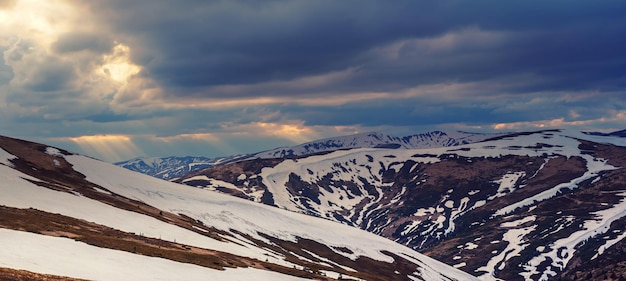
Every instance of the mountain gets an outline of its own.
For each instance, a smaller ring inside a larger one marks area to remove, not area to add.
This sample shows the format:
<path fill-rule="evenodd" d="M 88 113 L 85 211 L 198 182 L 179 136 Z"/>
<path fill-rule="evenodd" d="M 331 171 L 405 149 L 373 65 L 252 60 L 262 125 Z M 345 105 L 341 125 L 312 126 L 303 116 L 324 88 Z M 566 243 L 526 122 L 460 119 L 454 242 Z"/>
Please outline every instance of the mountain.
<path fill-rule="evenodd" d="M 115 165 L 134 171 L 149 175 L 155 177 L 167 180 L 172 180 L 189 173 L 217 165 L 234 161 L 247 156 L 245 155 L 234 155 L 236 156 L 226 157 L 214 158 L 187 156 L 180 157 L 176 156 L 164 157 L 160 158 L 156 157 L 140 157 L 125 161 L 114 163 Z"/>
<path fill-rule="evenodd" d="M 76 278 L 104 280 L 332 280 L 342 279 L 363 280 L 476 280 L 472 276 L 434 260 L 404 246 L 361 230 L 327 220 L 295 213 L 221 194 L 157 179 L 87 157 L 44 145 L 0 136 L 0 272 L 0 279 L 35 280 L 72 280 Z"/>
<path fill-rule="evenodd" d="M 453 131 L 448 132 L 440 131 L 429 132 L 402 137 L 397 137 L 377 132 L 364 133 L 330 138 L 314 141 L 291 147 L 282 147 L 254 154 L 251 158 L 280 158 L 300 156 L 343 149 L 362 148 L 390 148 L 395 149 L 399 148 L 408 149 L 453 146 L 481 141 L 496 136 L 495 134 L 466 133 L 467 132 Z"/>
<path fill-rule="evenodd" d="M 423 149 L 389 149 L 367 148 L 341 150 L 322 155 L 311 155 L 288 159 L 252 159 L 215 167 L 187 175 L 177 181 L 197 187 L 216 190 L 288 210 L 320 217 L 363 229 L 406 245 L 429 256 L 487 280 L 620 280 L 626 278 L 626 192 L 626 149 L 623 138 L 606 137 L 561 130 L 547 130 L 506 135 L 464 145 Z"/>
<path fill-rule="evenodd" d="M 592 132 L 584 132 L 585 134 L 597 136 L 601 136 L 616 137 L 626 138 L 626 130 L 621 130 L 619 131 L 612 132 L 610 133 Z"/>
<path fill-rule="evenodd" d="M 190 156 L 182 157 L 173 156 L 160 158 L 152 157 L 141 157 L 113 164 L 131 170 L 167 180 L 174 180 L 184 175 L 207 168 L 228 163 L 249 159 L 264 158 L 262 159 L 296 157 L 313 154 L 329 152 L 342 149 L 361 148 L 388 148 L 395 149 L 399 148 L 406 149 L 452 146 L 476 142 L 497 136 L 497 134 L 490 134 L 470 133 L 455 131 L 446 132 L 442 131 L 434 131 L 403 137 L 396 137 L 381 133 L 374 132 L 329 138 L 306 143 L 297 146 L 283 147 L 252 154 L 217 158 L 195 157 Z"/>

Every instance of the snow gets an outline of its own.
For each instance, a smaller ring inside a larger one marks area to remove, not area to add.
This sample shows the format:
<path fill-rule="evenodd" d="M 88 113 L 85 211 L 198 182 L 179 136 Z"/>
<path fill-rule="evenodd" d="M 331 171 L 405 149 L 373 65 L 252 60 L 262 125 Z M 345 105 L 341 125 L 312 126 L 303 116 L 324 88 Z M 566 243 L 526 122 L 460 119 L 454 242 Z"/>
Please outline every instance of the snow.
<path fill-rule="evenodd" d="M 477 249 L 478 247 L 478 245 L 474 243 L 470 242 L 468 242 L 467 244 L 466 242 L 464 249 L 469 250 Z"/>
<path fill-rule="evenodd" d="M 524 236 L 530 233 L 536 229 L 537 225 L 517 229 L 516 228 L 508 230 L 503 236 L 503 241 L 508 242 L 507 247 L 496 256 L 490 259 L 486 265 L 475 270 L 475 272 L 487 272 L 480 276 L 479 279 L 484 280 L 499 280 L 492 275 L 494 273 L 500 270 L 504 269 L 507 260 L 515 256 L 519 255 L 520 252 L 527 247 L 529 243 L 524 241 Z"/>
<path fill-rule="evenodd" d="M 362 255 L 390 263 L 394 259 L 380 252 L 385 250 L 404 256 L 422 266 L 419 270 L 426 276 L 438 276 L 427 280 L 442 280 L 442 274 L 461 280 L 473 280 L 471 276 L 420 254 L 408 248 L 389 240 L 358 229 L 321 219 L 291 212 L 222 194 L 165 181 L 137 173 L 83 156 L 63 156 L 79 172 L 85 175 L 86 179 L 99 185 L 113 193 L 141 201 L 149 205 L 174 213 L 181 213 L 215 228 L 227 231 L 234 229 L 261 240 L 268 241 L 257 233 L 261 232 L 285 240 L 295 241 L 297 237 L 312 239 L 330 247 L 345 247 L 354 253 L 337 252 L 353 260 Z M 141 233 L 146 236 L 208 249 L 212 249 L 261 260 L 271 257 L 270 262 L 290 267 L 294 266 L 270 250 L 256 247 L 238 235 L 230 240 L 239 239 L 238 243 L 222 242 L 135 212 L 127 211 L 81 196 L 56 191 L 28 182 L 35 179 L 4 165 L 0 165 L 0 194 L 0 204 L 18 208 L 33 208 L 52 213 L 57 213 L 112 227 L 126 232 Z M 119 261 L 121 268 L 134 268 L 143 262 L 155 264 L 154 268 L 162 268 L 168 273 L 154 274 L 169 280 L 178 276 L 182 279 L 193 279 L 195 272 L 208 269 L 189 269 L 189 278 L 178 275 L 182 269 L 190 265 L 174 265 L 169 261 L 155 262 L 144 257 L 135 257 L 129 253 L 119 253 L 119 257 L 111 251 L 50 237 L 28 236 L 24 233 L 6 231 L 7 235 L 1 234 L 2 245 L 11 243 L 5 241 L 19 241 L 13 237 L 19 234 L 27 244 L 33 243 L 32 251 L 23 251 L 23 255 L 7 257 L 16 251 L 13 246 L 4 248 L 0 263 L 8 267 L 21 268 L 37 272 L 65 275 L 70 274 L 81 278 L 108 279 L 107 275 L 99 276 L 98 269 L 90 276 L 79 275 L 91 272 L 90 268 L 101 262 L 107 264 L 106 257 L 116 256 L 109 263 Z M 252 270 L 246 272 L 238 269 L 228 276 L 250 276 L 268 279 L 276 279 Z M 40 260 L 33 252 L 68 253 L 64 259 L 57 259 L 46 254 Z M 80 259 L 89 264 L 68 269 L 65 265 L 78 264 L 68 259 Z M 198 274 L 205 277 L 217 276 L 219 280 L 231 280 L 211 273 Z M 99 259 L 85 259 L 84 254 L 94 254 Z M 7 159 L 13 157 L 5 152 L 2 158 Z M 121 278 L 114 276 L 110 279 L 142 279 L 138 278 Z M 61 260 L 65 264 L 55 271 Z M 71 252 L 60 250 L 67 247 Z"/>
<path fill-rule="evenodd" d="M 523 172 L 507 173 L 500 179 L 493 182 L 500 184 L 499 185 L 498 189 L 495 195 L 489 196 L 488 200 L 492 200 L 496 198 L 504 196 L 509 193 L 515 191 L 515 185 L 519 179 L 525 176 L 525 172 L 521 171 Z"/>
<path fill-rule="evenodd" d="M 505 215 L 519 208 L 535 204 L 535 203 L 546 200 L 557 195 L 562 188 L 572 189 L 577 188 L 578 184 L 586 180 L 598 177 L 600 172 L 604 171 L 617 169 L 618 168 L 607 164 L 607 160 L 593 158 L 592 156 L 584 154 L 580 156 L 586 160 L 587 170 L 582 176 L 571 180 L 570 182 L 562 183 L 528 198 L 500 209 L 494 215 L 496 216 Z"/>
<path fill-rule="evenodd" d="M 450 209 L 454 207 L 454 201 L 450 200 L 449 200 L 445 202 L 444 205 L 445 207 Z"/>
<path fill-rule="evenodd" d="M 96 280 L 220 280 L 228 281 L 235 280 L 250 280 L 250 276 L 254 276 L 254 280 L 308 280 L 270 271 L 248 268 L 242 268 L 219 270 L 158 258 L 138 255 L 127 252 L 96 247 L 80 242 L 65 238 L 54 237 L 0 228 L 0 267 L 4 267 L 77 278 Z"/>
<path fill-rule="evenodd" d="M 424 266 L 423 270 L 434 276 L 440 273 L 430 272 L 427 268 L 439 269 L 446 268 L 445 274 L 462 280 L 471 279 L 469 275 L 459 271 L 451 271 L 451 268 L 392 241 L 345 225 L 252 202 L 231 196 L 164 181 L 137 173 L 130 173 L 126 170 L 90 158 L 79 156 L 66 156 L 67 160 L 90 181 L 100 185 L 115 193 L 131 198 L 136 198 L 152 206 L 175 213 L 181 213 L 213 227 L 227 231 L 235 229 L 258 239 L 265 240 L 258 232 L 265 233 L 281 239 L 295 241 L 296 237 L 308 238 L 333 247 L 345 247 L 351 250 L 354 254 L 340 253 L 354 260 L 359 256 L 366 256 L 391 263 L 394 259 L 381 253 L 381 250 L 387 250 L 395 253 L 420 257 L 415 261 Z M 257 249 L 255 257 L 265 252 Z M 292 265 L 284 261 L 276 261 L 281 264 Z"/>
<path fill-rule="evenodd" d="M 133 212 L 120 209 L 97 201 L 63 192 L 59 192 L 32 184 L 25 179 L 38 180 L 4 166 L 0 166 L 0 179 L 3 183 L 0 187 L 0 204 L 17 208 L 33 208 L 52 213 L 57 213 L 112 227 L 126 232 L 141 233 L 148 237 L 159 238 L 169 241 L 175 241 L 194 246 L 222 251 L 253 258 L 263 259 L 265 251 L 254 251 L 246 247 L 230 243 L 221 242 L 196 233 L 161 221 L 154 218 Z M 132 174 L 141 174 L 128 172 Z"/>
<path fill-rule="evenodd" d="M 456 145 L 462 143 L 469 143 L 481 141 L 498 135 L 500 134 L 485 134 L 469 133 L 457 131 L 434 131 L 403 137 L 396 137 L 377 132 L 368 132 L 345 136 L 334 137 L 306 143 L 290 147 L 282 147 L 254 154 L 251 158 L 273 158 L 294 155 L 300 155 L 311 154 L 317 152 L 351 148 L 371 148 L 383 145 L 393 144 L 398 146 L 401 149 L 418 149 L 439 147 Z"/>
<path fill-rule="evenodd" d="M 370 162 L 369 158 L 379 159 L 385 167 L 389 167 L 393 163 L 410 160 L 420 163 L 431 163 L 441 161 L 436 157 L 413 157 L 415 150 L 398 150 L 362 148 L 358 149 L 336 151 L 325 155 L 313 156 L 295 160 L 286 160 L 273 167 L 263 168 L 259 176 L 263 178 L 263 183 L 273 195 L 274 203 L 279 207 L 298 212 L 313 212 L 325 215 L 344 210 L 353 210 L 357 204 L 361 203 L 364 199 L 369 198 L 369 202 L 355 218 L 357 223 L 362 223 L 362 219 L 366 213 L 374 211 L 371 206 L 385 207 L 378 203 L 385 198 L 369 196 L 359 177 L 365 179 L 378 190 L 379 195 L 384 193 L 379 189 L 384 186 L 378 178 L 381 173 L 382 166 Z M 350 195 L 340 187 L 335 187 L 333 193 L 320 189 L 320 204 L 303 205 L 302 200 L 294 201 L 292 196 L 285 187 L 291 173 L 299 175 L 302 181 L 311 183 L 319 181 L 323 175 L 332 175 L 332 181 L 346 181 L 356 183 L 363 196 Z M 394 158 L 384 157 L 388 155 L 394 155 Z M 308 170 L 317 172 L 311 175 Z"/>
<path fill-rule="evenodd" d="M 592 260 L 603 254 L 605 250 L 609 248 L 626 237 L 626 232 L 624 232 L 620 234 L 620 235 L 613 239 L 607 240 L 606 240 L 605 244 L 598 248 L 596 255 L 595 254 L 592 258 Z"/>
<path fill-rule="evenodd" d="M 463 262 L 453 265 L 454 268 L 461 268 L 467 265 L 466 262 Z"/>
<path fill-rule="evenodd" d="M 324 155 L 308 157 L 296 160 L 286 160 L 272 168 L 264 168 L 260 174 L 279 207 L 294 211 L 308 210 L 324 216 L 343 209 L 350 210 L 364 200 L 369 200 L 361 211 L 349 214 L 360 224 L 365 216 L 380 210 L 382 197 L 368 196 L 358 177 L 364 178 L 382 194 L 381 189 L 392 184 L 381 184 L 379 177 L 384 168 L 396 167 L 408 159 L 422 164 L 438 162 L 441 155 L 449 154 L 453 157 L 500 157 L 504 155 L 541 156 L 545 154 L 549 156 L 581 157 L 585 160 L 588 171 L 580 177 L 557 185 L 536 195 L 498 210 L 497 215 L 506 215 L 517 208 L 530 206 L 554 196 L 563 188 L 574 189 L 583 181 L 599 181 L 600 172 L 615 169 L 605 161 L 580 152 L 577 138 L 595 141 L 626 144 L 626 139 L 592 136 L 564 131 L 559 131 L 509 137 L 486 143 L 424 149 L 400 149 L 396 150 L 368 148 L 337 151 Z M 282 239 L 294 241 L 298 237 L 310 238 L 329 245 L 351 249 L 355 254 L 346 256 L 353 259 L 360 255 L 366 255 L 379 260 L 390 261 L 390 257 L 381 254 L 379 250 L 391 248 L 408 255 L 418 255 L 402 247 L 385 243 L 362 233 L 332 224 L 322 223 L 317 219 L 284 212 L 276 208 L 260 206 L 249 202 L 199 189 L 191 189 L 141 176 L 127 174 L 88 158 L 77 156 L 65 156 L 67 160 L 90 180 L 115 193 L 142 201 L 148 204 L 171 212 L 184 214 L 222 230 L 236 229 L 264 241 L 257 230 Z M 40 194 L 44 188 L 29 185 L 18 192 L 8 192 L 8 187 L 0 185 L 0 204 L 11 203 L 66 214 L 129 231 L 181 242 L 200 247 L 222 249 L 241 255 L 256 258 L 274 254 L 267 250 L 252 248 L 216 241 L 183 229 L 177 228 L 149 217 L 121 210 L 69 194 L 48 196 L 56 191 L 45 191 L 31 201 L 25 201 L 29 194 Z M 422 234 L 431 235 L 433 231 L 447 226 L 446 235 L 454 231 L 454 220 L 470 210 L 486 204 L 484 199 L 471 205 L 469 196 L 455 201 L 444 199 L 438 207 L 418 209 L 414 215 L 424 217 L 413 221 L 404 228 L 403 233 L 408 233 L 419 227 L 419 223 L 431 218 L 434 223 Z M 312 204 L 313 210 L 294 200 L 284 187 L 292 172 L 301 176 L 303 181 L 311 183 L 319 181 L 322 175 L 332 174 L 332 181 L 348 181 L 356 183 L 364 196 L 355 196 L 343 186 L 337 186 L 332 193 L 322 189 L 320 193 L 321 204 Z M 550 269 L 544 272 L 545 276 L 567 263 L 566 259 L 556 260 L 554 252 L 563 247 L 572 253 L 575 242 L 606 232 L 611 222 L 624 215 L 617 206 L 595 214 L 599 219 L 585 223 L 590 230 L 577 232 L 546 247 L 542 257 L 529 265 L 531 269 L 545 258 L 552 258 L 555 262 Z M 501 241 L 507 244 L 506 249 L 492 259 L 481 270 L 492 272 L 504 267 L 506 261 L 529 245 L 523 239 L 534 228 L 521 226 L 536 219 L 532 216 L 504 223 L 500 227 L 509 228 Z M 495 182 L 498 186 L 497 194 L 487 198 L 491 200 L 520 188 L 518 180 L 526 176 L 524 172 L 510 171 Z M 234 185 L 202 176 L 202 179 L 211 181 L 213 186 L 225 186 L 236 189 Z M 7 165 L 14 156 L 0 150 L 0 163 Z M 30 184 L 14 175 L 9 181 L 11 186 Z M 78 207 L 60 206 L 53 204 L 54 200 L 67 200 Z M 599 249 L 599 255 L 618 240 L 606 240 L 604 248 Z M 77 214 L 84 206 L 96 210 L 87 214 Z M 263 195 L 261 191 L 252 194 L 257 200 Z M 481 190 L 472 190 L 468 195 L 472 197 Z M 432 155 L 432 157 L 412 157 L 417 154 Z M 128 216 L 127 222 L 114 220 Z M 246 175 L 242 174 L 237 179 L 245 181 Z M 280 264 L 289 265 L 276 256 Z M 129 223 L 136 220 L 142 221 L 136 225 Z M 111 215 L 95 214 L 111 211 Z M 491 279 L 488 273 L 481 278 Z M 444 211 L 450 211 L 448 217 L 444 216 Z M 549 144 L 538 148 L 538 143 Z M 307 170 L 316 171 L 312 176 Z"/>
<path fill-rule="evenodd" d="M 502 223 L 501 226 L 502 227 L 508 228 L 517 227 L 529 222 L 532 222 L 536 220 L 536 216 L 532 215 L 515 221 Z"/>
<path fill-rule="evenodd" d="M 563 269 L 572 257 L 577 245 L 592 237 L 595 237 L 606 233 L 610 228 L 611 223 L 622 217 L 626 216 L 626 192 L 621 192 L 622 199 L 619 203 L 610 208 L 593 213 L 597 218 L 586 221 L 579 231 L 572 233 L 570 236 L 560 239 L 549 245 L 551 250 L 533 258 L 524 266 L 527 272 L 524 276 L 528 278 L 534 274 L 541 274 L 540 280 L 547 280 L 552 276 L 551 271 L 538 272 L 537 268 L 541 263 L 547 260 L 551 260 L 552 267 Z M 598 251 L 598 255 L 602 254 L 604 250 L 618 241 L 614 239 L 606 242 Z M 624 234 L 619 236 L 623 238 Z"/>
<path fill-rule="evenodd" d="M 14 165 L 8 160 L 11 160 L 16 158 L 18 158 L 13 155 L 0 148 L 0 164 L 1 164 L 5 165 L 11 167 Z"/>
<path fill-rule="evenodd" d="M 196 180 L 201 180 L 210 181 L 215 180 L 207 177 L 208 176 L 202 175 L 198 175 L 200 176 L 189 177 L 191 178 L 186 178 L 183 182 L 193 181 Z"/>
<path fill-rule="evenodd" d="M 62 157 L 63 155 L 59 149 L 52 147 L 47 147 L 46 150 L 46 154 L 53 156 L 57 156 Z"/>

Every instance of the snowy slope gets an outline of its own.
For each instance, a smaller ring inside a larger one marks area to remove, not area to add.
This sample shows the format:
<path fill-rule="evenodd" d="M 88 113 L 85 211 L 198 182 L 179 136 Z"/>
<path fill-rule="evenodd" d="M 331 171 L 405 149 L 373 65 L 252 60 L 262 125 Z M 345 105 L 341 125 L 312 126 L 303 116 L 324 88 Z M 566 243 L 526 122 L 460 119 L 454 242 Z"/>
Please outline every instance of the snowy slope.
<path fill-rule="evenodd" d="M 77 278 L 96 280 L 161 280 L 165 281 L 174 280 L 246 280 L 253 276 L 258 280 L 305 280 L 307 279 L 287 276 L 269 271 L 250 268 L 215 270 L 191 264 L 175 262 L 167 259 L 142 256 L 126 252 L 95 247 L 68 239 L 0 228 L 0 255 L 1 259 L 0 266 L 14 268 L 27 269 L 34 272 L 42 272 L 61 276 L 68 275 Z"/>
<path fill-rule="evenodd" d="M 0 210 L 3 214 L 0 220 L 0 266 L 73 277 L 106 280 L 130 279 L 135 280 L 193 280 L 212 277 L 222 280 L 254 279 L 259 280 L 297 280 L 296 276 L 327 278 L 347 277 L 383 280 L 473 280 L 472 276 L 443 264 L 396 243 L 360 230 L 325 220 L 290 212 L 221 194 L 164 181 L 95 160 L 44 146 L 0 137 L 0 193 Z M 227 264 L 225 271 L 165 259 L 169 253 L 185 254 L 204 253 L 220 258 L 216 263 Z M 42 216 L 50 216 L 72 225 L 50 224 L 39 229 L 37 224 L 19 226 L 25 219 L 11 220 L 9 215 L 22 215 L 35 221 Z M 157 257 L 134 254 L 135 250 L 144 251 L 142 247 L 158 250 Z M 99 240 L 90 240 L 81 236 L 77 229 L 95 235 Z M 135 243 L 133 250 L 120 251 L 128 241 Z M 239 261 L 252 267 L 235 266 Z M 33 227 L 30 233 L 19 231 Z M 101 237 L 107 233 L 118 233 L 111 236 Z M 105 229 L 94 234 L 95 229 Z M 108 246 L 96 247 L 101 243 Z M 36 211 L 37 215 L 27 216 Z"/>
<path fill-rule="evenodd" d="M 484 280 L 512 279 L 547 280 L 561 275 L 573 279 L 585 259 L 602 260 L 614 265 L 615 261 L 606 261 L 602 256 L 608 249 L 621 244 L 626 232 L 626 176 L 621 168 L 626 166 L 626 150 L 623 138 L 589 135 L 578 132 L 553 130 L 515 134 L 477 143 L 450 147 L 410 150 L 396 150 L 369 148 L 345 150 L 295 159 L 286 159 L 276 163 L 257 160 L 218 167 L 194 174 L 182 181 L 199 187 L 229 191 L 234 194 L 281 208 L 325 218 L 358 227 L 405 244 L 479 276 Z"/>

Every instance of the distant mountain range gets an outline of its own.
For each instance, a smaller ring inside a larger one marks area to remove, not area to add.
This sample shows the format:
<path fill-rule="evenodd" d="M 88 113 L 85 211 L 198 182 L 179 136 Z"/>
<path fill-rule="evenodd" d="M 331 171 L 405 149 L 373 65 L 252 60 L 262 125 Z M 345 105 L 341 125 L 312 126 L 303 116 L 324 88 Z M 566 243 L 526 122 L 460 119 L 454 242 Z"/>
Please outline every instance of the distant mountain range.
<path fill-rule="evenodd" d="M 367 232 L 331 221 L 295 213 L 222 194 L 162 180 L 126 170 L 97 160 L 45 145 L 6 137 L 0 137 L 0 268 L 0 280 L 71 280 L 80 279 L 103 280 L 377 280 L 478 280 L 468 274 L 425 256 L 400 244 Z"/>
<path fill-rule="evenodd" d="M 337 150 L 342 149 L 365 148 L 416 149 L 422 148 L 443 147 L 473 143 L 497 136 L 499 134 L 491 134 L 471 133 L 456 131 L 433 131 L 429 132 L 402 137 L 398 137 L 376 132 L 364 133 L 352 135 L 336 137 L 318 140 L 291 147 L 282 147 L 254 154 L 252 158 L 264 158 L 262 159 L 293 157 Z"/>
<path fill-rule="evenodd" d="M 155 177 L 167 180 L 172 180 L 189 173 L 211 167 L 213 166 L 230 162 L 247 157 L 247 155 L 236 155 L 229 157 L 211 158 L 196 156 L 174 156 L 158 158 L 159 157 L 140 157 L 125 161 L 114 163 L 115 165 L 134 171 L 149 175 Z"/>
<path fill-rule="evenodd" d="M 608 133 L 594 132 L 584 132 L 585 134 L 599 136 L 605 136 L 622 137 L 626 137 L 626 130 L 621 130 L 619 131 L 612 132 Z"/>
<path fill-rule="evenodd" d="M 379 144 L 355 141 L 351 139 L 386 139 L 375 134 L 346 137 L 340 142 L 324 140 L 322 150 L 339 143 L 332 152 L 305 154 L 320 151 L 311 143 L 291 149 L 272 150 L 262 156 L 290 156 L 279 158 L 250 158 L 193 172 L 175 181 L 202 188 L 213 190 L 284 209 L 336 221 L 386 237 L 486 280 L 617 280 L 626 278 L 626 180 L 626 139 L 612 134 L 608 136 L 561 130 L 547 130 L 477 138 L 460 145 L 412 149 L 391 149 L 375 148 Z M 457 141 L 444 141 L 437 144 L 461 144 Z M 350 145 L 364 148 L 343 149 Z M 291 152 L 301 155 L 292 158 Z"/>
<path fill-rule="evenodd" d="M 485 134 L 454 131 L 447 132 L 441 131 L 430 132 L 402 137 L 397 137 L 375 132 L 336 137 L 318 140 L 290 147 L 282 147 L 253 154 L 214 158 L 187 156 L 183 157 L 175 156 L 159 158 L 151 157 L 141 157 L 113 164 L 131 170 L 167 180 L 173 180 L 190 173 L 214 166 L 242 160 L 259 158 L 263 159 L 292 157 L 328 152 L 341 149 L 366 148 L 411 149 L 452 146 L 473 143 L 497 136 L 502 134 Z"/>

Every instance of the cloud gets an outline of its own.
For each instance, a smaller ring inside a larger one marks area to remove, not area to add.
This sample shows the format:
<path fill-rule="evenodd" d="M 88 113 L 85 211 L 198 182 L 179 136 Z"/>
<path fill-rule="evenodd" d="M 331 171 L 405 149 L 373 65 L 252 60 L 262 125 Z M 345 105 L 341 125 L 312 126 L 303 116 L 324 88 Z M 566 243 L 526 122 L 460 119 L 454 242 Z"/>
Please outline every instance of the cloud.
<path fill-rule="evenodd" d="M 596 119 L 591 119 L 571 121 L 567 121 L 564 117 L 548 120 L 543 120 L 522 122 L 500 123 L 492 125 L 493 129 L 498 130 L 507 130 L 509 131 L 535 129 L 536 128 L 544 129 L 558 128 L 556 129 L 569 128 L 575 128 L 584 130 L 588 128 L 589 129 L 598 128 L 598 124 L 602 127 L 607 127 L 614 131 L 623 129 L 623 125 L 626 120 L 626 111 L 613 111 L 609 113 L 608 117 L 603 117 Z"/>
<path fill-rule="evenodd" d="M 17 0 L 3 0 L 1 1 L 0 2 L 0 10 L 9 10 L 13 8 L 17 2 Z"/>
<path fill-rule="evenodd" d="M 130 158 L 136 155 L 140 155 L 144 154 L 129 136 L 121 135 L 89 135 L 87 136 L 73 137 L 68 139 L 75 143 L 84 151 L 90 155 L 97 155 L 104 158 L 106 160 L 110 160 L 117 161 Z"/>
<path fill-rule="evenodd" d="M 99 151 L 92 143 L 101 143 L 99 153 L 114 146 L 139 147 L 120 154 L 148 153 L 152 155 L 170 145 L 180 152 L 202 151 L 203 146 L 214 155 L 254 150 L 365 130 L 384 130 L 408 134 L 420 130 L 449 127 L 488 130 L 542 126 L 619 127 L 619 113 L 626 109 L 626 54 L 621 49 L 626 43 L 626 21 L 622 14 L 626 4 L 616 1 L 571 2 L 557 1 L 496 2 L 479 0 L 469 3 L 456 1 L 406 2 L 390 6 L 386 1 L 263 1 L 104 1 L 0 1 L 0 105 L 0 133 L 62 140 L 80 150 Z M 117 138 L 86 138 L 105 135 Z"/>
<path fill-rule="evenodd" d="M 107 54 L 113 47 L 113 40 L 100 34 L 96 34 L 87 32 L 73 31 L 64 34 L 60 34 L 55 42 L 51 46 L 53 51 L 60 54 L 74 53 L 83 51 L 92 52 L 100 54 Z"/>
<path fill-rule="evenodd" d="M 595 73 L 611 74 L 609 60 L 595 66 L 587 63 L 606 57 L 620 56 L 616 41 L 623 42 L 614 35 L 624 33 L 623 20 L 615 11 L 621 3 L 601 4 L 578 3 L 565 5 L 477 2 L 470 5 L 461 2 L 436 4 L 410 3 L 390 6 L 378 1 L 363 3 L 350 2 L 318 1 L 313 2 L 273 1 L 258 5 L 240 1 L 218 2 L 187 1 L 182 6 L 157 1 L 150 5 L 134 5 L 118 1 L 96 3 L 102 22 L 114 16 L 113 29 L 129 35 L 141 34 L 140 41 L 128 39 L 131 45 L 141 45 L 136 61 L 148 68 L 147 74 L 167 87 L 207 87 L 219 85 L 247 85 L 279 80 L 285 81 L 358 67 L 372 72 L 351 84 L 369 86 L 369 81 L 393 80 L 386 83 L 409 87 L 425 83 L 455 79 L 477 80 L 495 76 L 529 73 L 548 76 L 542 86 L 565 87 L 564 80 L 580 71 L 584 75 Z M 386 60 L 372 56 L 372 50 L 400 48 L 397 54 L 401 60 Z M 528 11 L 528 17 L 512 21 L 522 11 Z M 593 79 L 609 79 L 617 73 L 607 76 L 586 76 Z M 574 78 L 568 82 L 593 82 Z M 155 13 L 165 17 L 152 17 Z"/>

